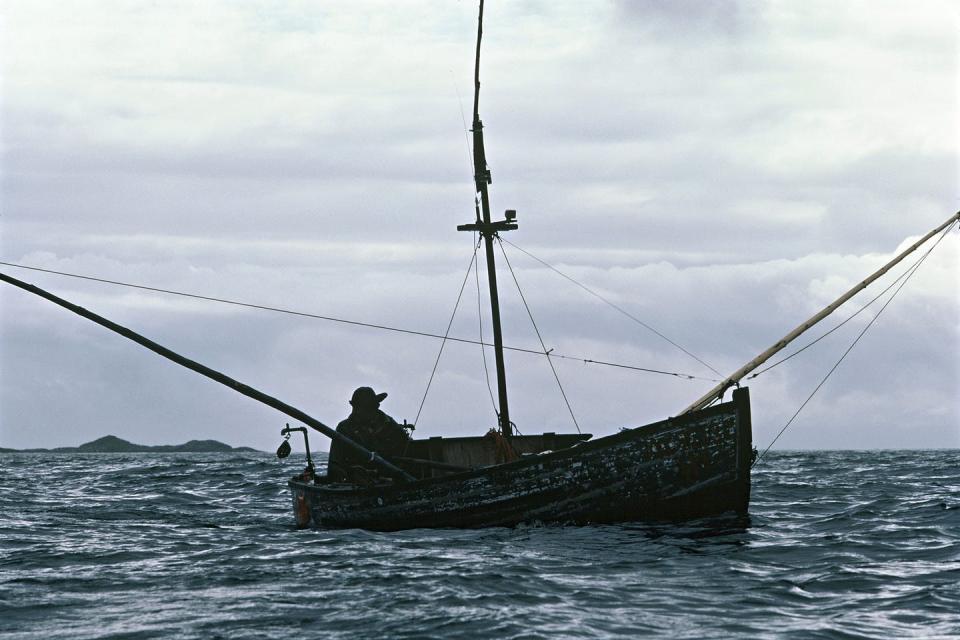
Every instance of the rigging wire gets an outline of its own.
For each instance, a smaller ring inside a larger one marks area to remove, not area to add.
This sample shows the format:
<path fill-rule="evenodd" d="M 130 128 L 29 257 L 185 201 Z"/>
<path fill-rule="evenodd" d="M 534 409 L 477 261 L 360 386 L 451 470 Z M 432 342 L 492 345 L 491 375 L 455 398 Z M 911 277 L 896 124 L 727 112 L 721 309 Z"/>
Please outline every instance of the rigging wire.
<path fill-rule="evenodd" d="M 546 356 L 547 360 L 569 413 L 578 433 L 582 433 L 566 394 L 564 390 L 550 356 L 551 351 L 546 348 L 540 332 L 534 318 L 531 310 L 526 300 L 514 271 L 507 255 L 503 247 L 503 243 L 499 236 L 496 236 L 499 242 L 500 249 L 530 320 L 543 350 L 543 355 Z"/>
<path fill-rule="evenodd" d="M 850 316 L 806 345 L 768 366 L 750 375 L 747 379 L 753 379 L 802 353 L 845 325 L 872 305 L 905 277 L 909 278 L 924 260 L 937 246 L 953 227 L 948 227 L 931 247 L 906 270 L 878 294 Z"/>
<path fill-rule="evenodd" d="M 479 273 L 479 261 L 476 261 L 474 270 L 476 283 L 478 317 L 479 337 L 481 345 L 481 352 L 486 384 L 493 409 L 499 424 L 499 410 L 496 403 L 492 389 L 488 364 L 486 356 L 486 347 L 484 346 L 483 329 L 483 316 L 482 297 Z M 478 247 L 480 241 L 478 238 Z"/>
<path fill-rule="evenodd" d="M 0 265 L 119 286 L 247 308 L 355 326 L 435 339 L 444 339 L 444 336 L 433 333 L 347 319 L 221 298 L 129 283 L 60 271 L 0 261 Z M 591 359 L 572 355 L 552 354 L 552 357 L 626 369 L 634 371 L 676 377 L 687 380 L 712 380 L 712 379 L 680 372 L 674 372 L 650 368 Z M 447 336 L 446 339 L 453 342 L 491 347 L 493 344 L 471 339 Z M 541 351 L 526 348 L 503 345 L 504 350 L 535 355 L 543 355 Z"/>
<path fill-rule="evenodd" d="M 804 401 L 771 442 L 753 462 L 751 466 L 758 464 L 810 401 L 823 386 L 846 357 L 858 343 L 865 334 L 873 325 L 888 306 L 916 272 L 921 264 L 930 254 L 932 247 L 921 258 L 881 307 L 876 314 L 864 327 L 824 377 Z M 955 225 L 950 225 L 943 233 L 934 245 L 935 247 Z"/>
<path fill-rule="evenodd" d="M 602 295 L 576 280 L 567 274 L 526 250 L 507 240 L 501 240 L 533 259 L 593 296 L 610 306 L 636 323 L 645 328 L 709 369 L 718 376 L 724 376 L 721 372 L 647 323 L 638 318 Z"/>
<path fill-rule="evenodd" d="M 418 424 L 421 413 L 434 378 L 451 328 L 454 320 L 467 282 L 475 264 L 479 242 L 475 246 L 468 268 L 463 280 L 441 344 L 432 370 L 430 375 L 414 421 L 414 425 Z"/>

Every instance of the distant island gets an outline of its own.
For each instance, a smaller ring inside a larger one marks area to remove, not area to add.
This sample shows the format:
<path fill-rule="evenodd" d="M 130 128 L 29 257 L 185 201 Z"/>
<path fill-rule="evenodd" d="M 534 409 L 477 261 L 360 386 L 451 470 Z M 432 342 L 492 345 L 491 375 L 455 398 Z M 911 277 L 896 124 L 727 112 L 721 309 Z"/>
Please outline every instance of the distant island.
<path fill-rule="evenodd" d="M 13 449 L 0 447 L 0 453 L 25 452 L 82 453 L 207 453 L 230 452 L 260 452 L 255 449 L 248 447 L 234 447 L 215 440 L 192 440 L 183 444 L 150 446 L 133 443 L 112 435 L 109 435 L 76 447 L 61 447 L 49 449 L 42 448 L 30 449 Z"/>

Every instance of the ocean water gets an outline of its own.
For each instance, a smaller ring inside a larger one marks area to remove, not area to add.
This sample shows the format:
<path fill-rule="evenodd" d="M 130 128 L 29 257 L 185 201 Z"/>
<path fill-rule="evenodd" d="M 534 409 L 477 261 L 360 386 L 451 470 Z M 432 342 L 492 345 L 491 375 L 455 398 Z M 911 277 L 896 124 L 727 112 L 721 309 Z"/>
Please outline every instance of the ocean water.
<path fill-rule="evenodd" d="M 578 527 L 540 526 L 478 530 L 419 530 L 376 534 L 359 530 L 295 530 L 285 480 L 303 464 L 293 459 L 282 465 L 269 454 L 220 455 L 198 454 L 0 454 L 0 637 L 5 639 L 92 638 L 609 638 L 960 638 L 960 450 L 770 453 L 754 470 L 754 494 L 748 523 L 727 519 L 676 526 L 639 524 Z"/>

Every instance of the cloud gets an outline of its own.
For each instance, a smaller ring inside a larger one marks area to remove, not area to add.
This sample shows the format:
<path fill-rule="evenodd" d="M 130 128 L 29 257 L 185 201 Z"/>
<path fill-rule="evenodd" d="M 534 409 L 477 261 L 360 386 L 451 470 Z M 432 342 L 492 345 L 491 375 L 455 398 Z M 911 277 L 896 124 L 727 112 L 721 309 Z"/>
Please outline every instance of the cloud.
<path fill-rule="evenodd" d="M 53 3 L 17 3 L 5 16 L 2 257 L 6 261 L 424 331 L 443 332 L 474 245 L 454 227 L 474 217 L 462 108 L 470 112 L 475 6 L 369 2 L 345 7 L 281 3 L 89 3 L 70 16 Z M 804 11 L 774 3 L 610 3 L 599 8 L 570 2 L 490 4 L 486 15 L 481 112 L 486 128 L 494 211 L 517 208 L 521 229 L 509 237 L 650 323 L 725 373 L 734 369 L 888 259 L 899 243 L 932 227 L 957 207 L 956 39 L 940 3 L 907 11 L 894 4 L 807 4 Z M 0 324 L 0 445 L 74 444 L 109 432 L 146 443 L 203 437 L 270 448 L 283 418 L 18 292 L 3 288 Z M 130 291 L 46 275 L 23 276 L 335 423 L 353 388 L 365 383 L 390 392 L 389 408 L 398 418 L 414 419 L 439 345 L 433 340 Z M 786 446 L 958 446 L 958 323 L 956 235 L 935 252 L 779 444 Z M 508 246 L 510 257 L 545 339 L 559 353 L 704 375 L 707 369 Z M 582 427 L 599 435 L 673 414 L 712 385 L 557 359 L 555 363 Z M 420 435 L 477 433 L 494 422 L 478 346 L 449 344 L 421 416 Z M 828 340 L 753 382 L 757 443 L 769 441 L 863 325 L 860 317 Z M 573 428 L 543 356 L 507 354 L 513 416 L 524 433 Z M 537 349 L 536 336 L 501 264 L 506 343 Z M 471 279 L 452 334 L 477 337 L 477 294 Z"/>
<path fill-rule="evenodd" d="M 715 34 L 724 35 L 736 35 L 756 25 L 762 7 L 761 3 L 747 0 L 681 0 L 670 2 L 661 2 L 657 0 L 616 0 L 614 4 L 617 17 L 625 22 L 632 28 L 640 27 L 662 36 L 685 35 L 689 37 Z"/>

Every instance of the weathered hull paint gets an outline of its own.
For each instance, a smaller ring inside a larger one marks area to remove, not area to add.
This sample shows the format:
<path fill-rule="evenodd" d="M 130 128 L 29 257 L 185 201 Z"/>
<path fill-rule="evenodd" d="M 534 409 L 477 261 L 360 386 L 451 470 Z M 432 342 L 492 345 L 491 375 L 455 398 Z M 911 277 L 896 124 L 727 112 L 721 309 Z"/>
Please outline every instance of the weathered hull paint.
<path fill-rule="evenodd" d="M 365 487 L 341 484 L 311 484 L 298 478 L 290 480 L 297 526 L 391 530 L 431 527 L 474 527 L 509 526 L 532 522 L 576 524 L 695 519 L 730 512 L 745 514 L 749 507 L 752 440 L 748 389 L 735 390 L 732 401 L 675 418 L 628 430 L 563 450 L 525 457 L 520 460 L 453 475 L 396 485 Z"/>

